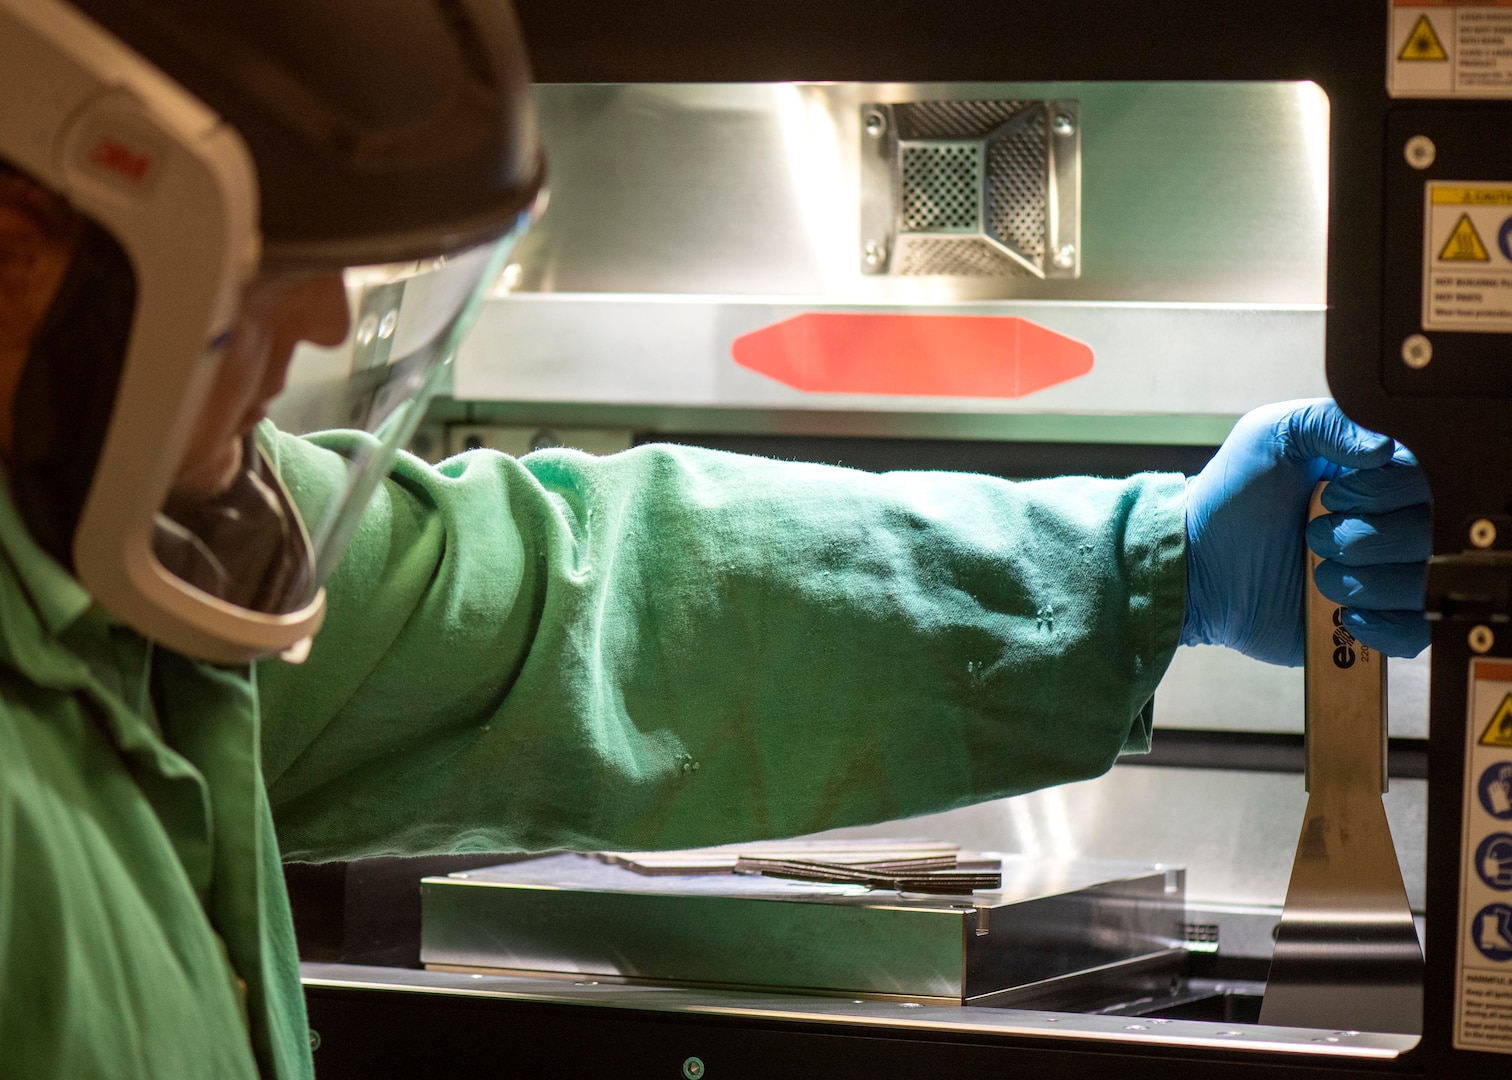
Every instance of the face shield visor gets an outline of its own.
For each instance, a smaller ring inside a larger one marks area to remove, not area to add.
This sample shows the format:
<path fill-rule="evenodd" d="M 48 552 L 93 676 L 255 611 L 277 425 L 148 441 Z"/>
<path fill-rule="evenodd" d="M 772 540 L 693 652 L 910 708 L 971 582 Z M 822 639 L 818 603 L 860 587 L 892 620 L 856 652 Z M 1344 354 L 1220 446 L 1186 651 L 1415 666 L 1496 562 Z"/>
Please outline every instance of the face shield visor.
<path fill-rule="evenodd" d="M 500 239 L 453 255 L 325 273 L 307 270 L 264 271 L 247 287 L 236 324 L 213 362 L 216 374 L 193 421 L 181 467 L 155 522 L 151 548 L 162 569 L 189 590 L 257 615 L 280 617 L 299 612 L 314 602 L 399 448 L 406 444 L 528 220 L 523 213 L 512 230 Z M 338 431 L 344 476 L 332 494 L 296 503 L 273 467 L 272 431 L 264 420 L 291 434 Z"/>

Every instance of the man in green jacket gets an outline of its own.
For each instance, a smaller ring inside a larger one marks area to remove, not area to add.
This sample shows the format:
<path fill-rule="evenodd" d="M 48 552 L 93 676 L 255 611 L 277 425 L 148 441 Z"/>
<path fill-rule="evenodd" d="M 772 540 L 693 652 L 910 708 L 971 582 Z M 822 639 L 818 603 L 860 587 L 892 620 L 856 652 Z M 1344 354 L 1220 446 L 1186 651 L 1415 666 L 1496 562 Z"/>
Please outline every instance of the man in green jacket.
<path fill-rule="evenodd" d="M 1419 651 L 1428 494 L 1409 454 L 1316 401 L 1249 415 L 1202 475 L 1012 483 L 966 474 L 870 474 L 653 445 L 601 460 L 561 449 L 514 459 L 480 450 L 432 467 L 396 452 L 528 214 L 542 178 L 517 30 L 501 4 L 392 4 L 382 28 L 295 0 L 218 5 L 213 22 L 188 0 L 0 0 L 0 263 L 0 1077 L 308 1077 L 311 1065 L 281 861 L 442 852 L 679 846 L 778 836 L 933 811 L 1096 775 L 1149 742 L 1148 702 L 1178 642 L 1227 644 L 1276 663 L 1299 663 L 1302 521 L 1312 484 L 1333 476 L 1332 513 L 1309 530 L 1323 583 L 1362 642 L 1399 654 Z M 260 421 L 285 381 L 306 392 L 334 376 L 341 390 L 302 398 L 340 404 L 306 424 L 345 430 L 297 438 Z"/>

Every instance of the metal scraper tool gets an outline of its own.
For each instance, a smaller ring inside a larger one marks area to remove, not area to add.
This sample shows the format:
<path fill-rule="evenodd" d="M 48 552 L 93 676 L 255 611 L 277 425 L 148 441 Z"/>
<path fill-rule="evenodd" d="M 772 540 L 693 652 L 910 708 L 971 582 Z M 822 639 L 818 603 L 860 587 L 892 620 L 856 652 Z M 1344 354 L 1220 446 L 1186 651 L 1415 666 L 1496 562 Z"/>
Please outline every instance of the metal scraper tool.
<path fill-rule="evenodd" d="M 1358 643 L 1339 623 L 1342 609 L 1319 594 L 1312 573 L 1319 560 L 1308 550 L 1305 588 L 1306 670 L 1305 782 L 1308 800 L 1261 1011 L 1261 1024 L 1413 1034 L 1421 1033 L 1423 960 L 1381 797 L 1387 786 L 1386 657 Z M 1314 493 L 1309 518 L 1323 514 L 1320 484 Z"/>

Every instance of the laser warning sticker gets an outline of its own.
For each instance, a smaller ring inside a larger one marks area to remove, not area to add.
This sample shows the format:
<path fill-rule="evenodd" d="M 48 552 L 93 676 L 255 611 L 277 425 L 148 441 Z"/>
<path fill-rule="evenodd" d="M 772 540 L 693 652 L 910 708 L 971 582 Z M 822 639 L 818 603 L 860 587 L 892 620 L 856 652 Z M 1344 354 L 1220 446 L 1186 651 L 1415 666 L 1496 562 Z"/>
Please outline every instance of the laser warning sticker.
<path fill-rule="evenodd" d="M 1388 37 L 1388 92 L 1395 98 L 1473 97 L 1478 98 L 1512 97 L 1512 0 L 1388 0 L 1390 27 Z"/>
<path fill-rule="evenodd" d="M 1443 62 L 1449 59 L 1441 41 L 1436 32 L 1430 19 L 1425 15 L 1420 15 L 1413 27 L 1396 59 L 1400 62 Z"/>
<path fill-rule="evenodd" d="M 1454 1046 L 1461 1049 L 1512 1054 L 1512 897 L 1512 831 L 1506 822 L 1512 817 L 1512 740 L 1502 743 L 1504 729 L 1512 737 L 1512 662 L 1479 660 L 1471 662 L 1467 722 L 1456 990 Z"/>
<path fill-rule="evenodd" d="M 1500 333 L 1512 333 L 1512 182 L 1430 181 L 1425 187 L 1422 324 L 1424 329 Z"/>

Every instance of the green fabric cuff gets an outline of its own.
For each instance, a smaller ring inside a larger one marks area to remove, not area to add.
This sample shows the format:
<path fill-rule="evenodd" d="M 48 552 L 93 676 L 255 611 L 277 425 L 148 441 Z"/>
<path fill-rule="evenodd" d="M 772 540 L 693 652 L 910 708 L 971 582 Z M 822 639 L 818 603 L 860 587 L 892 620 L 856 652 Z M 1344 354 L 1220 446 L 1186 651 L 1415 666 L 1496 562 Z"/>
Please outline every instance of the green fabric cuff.
<path fill-rule="evenodd" d="M 1126 555 L 1129 577 L 1132 584 L 1131 613 L 1138 620 L 1143 609 L 1145 671 L 1140 674 L 1149 680 L 1150 694 L 1133 718 L 1119 756 L 1149 754 L 1153 744 L 1154 693 L 1179 644 L 1185 613 L 1186 581 L 1185 478 L 1177 474 L 1151 476 L 1149 497 L 1141 501 L 1130 517 Z"/>

